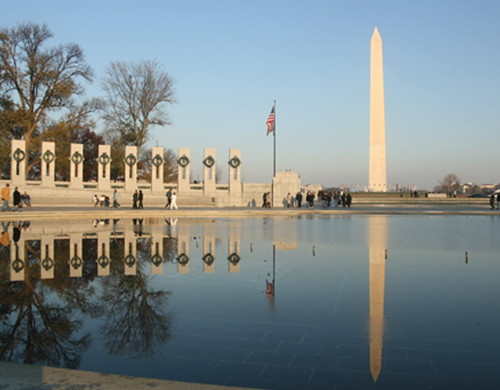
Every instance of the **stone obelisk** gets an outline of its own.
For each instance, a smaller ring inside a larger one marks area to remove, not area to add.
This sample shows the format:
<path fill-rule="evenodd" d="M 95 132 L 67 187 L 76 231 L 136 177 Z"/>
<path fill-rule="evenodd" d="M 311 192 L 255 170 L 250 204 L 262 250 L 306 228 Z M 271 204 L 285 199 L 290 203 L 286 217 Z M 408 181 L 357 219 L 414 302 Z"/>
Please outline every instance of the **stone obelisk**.
<path fill-rule="evenodd" d="M 385 116 L 383 72 L 382 39 L 376 26 L 371 39 L 371 59 L 370 82 L 370 132 L 369 155 L 369 191 L 382 192 L 387 192 L 386 171 L 385 125 Z"/>

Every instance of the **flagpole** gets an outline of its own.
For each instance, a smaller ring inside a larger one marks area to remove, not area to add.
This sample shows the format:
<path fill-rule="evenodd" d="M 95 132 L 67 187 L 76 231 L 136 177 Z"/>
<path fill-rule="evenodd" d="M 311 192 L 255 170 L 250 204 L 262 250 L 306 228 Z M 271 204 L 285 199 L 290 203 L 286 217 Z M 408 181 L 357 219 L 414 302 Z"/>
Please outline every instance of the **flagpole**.
<path fill-rule="evenodd" d="M 274 142 L 273 161 L 273 180 L 276 174 L 276 100 L 274 100 L 274 125 L 273 138 Z"/>

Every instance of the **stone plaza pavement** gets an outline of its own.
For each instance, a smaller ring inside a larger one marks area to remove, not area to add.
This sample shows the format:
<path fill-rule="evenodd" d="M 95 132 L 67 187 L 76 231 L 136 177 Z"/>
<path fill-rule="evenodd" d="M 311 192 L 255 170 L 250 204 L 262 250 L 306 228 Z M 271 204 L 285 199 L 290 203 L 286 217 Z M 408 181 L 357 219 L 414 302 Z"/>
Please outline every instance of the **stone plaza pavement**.
<path fill-rule="evenodd" d="M 143 389 L 190 390 L 236 390 L 236 387 L 209 385 L 144 378 L 132 377 L 106 374 L 75 370 L 21 364 L 9 362 L 0 362 L 0 389 L 7 390 L 50 390 L 77 389 L 113 390 L 136 389 Z"/>
<path fill-rule="evenodd" d="M 424 200 L 418 202 L 412 201 L 386 201 L 356 203 L 350 208 L 334 207 L 324 208 L 317 202 L 313 208 L 304 207 L 298 208 L 273 208 L 269 209 L 240 207 L 217 208 L 213 207 L 182 207 L 177 210 L 168 210 L 164 207 L 154 206 L 147 206 L 143 209 L 135 209 L 125 206 L 119 208 L 86 206 L 78 207 L 73 205 L 69 206 L 40 206 L 26 207 L 21 210 L 0 212 L 0 221 L 13 220 L 58 219 L 70 219 L 139 218 L 192 218 L 259 217 L 313 215 L 372 215 L 376 214 L 385 215 L 500 215 L 499 208 L 491 209 L 488 199 L 478 199 L 473 201 L 456 199 L 451 201 L 443 202 L 428 201 Z"/>

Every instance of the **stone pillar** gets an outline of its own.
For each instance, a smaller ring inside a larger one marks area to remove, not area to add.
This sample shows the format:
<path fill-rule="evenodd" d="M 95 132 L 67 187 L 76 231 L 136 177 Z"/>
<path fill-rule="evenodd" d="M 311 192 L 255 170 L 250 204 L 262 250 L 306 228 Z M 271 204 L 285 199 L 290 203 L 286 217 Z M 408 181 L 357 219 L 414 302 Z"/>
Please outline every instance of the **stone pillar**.
<path fill-rule="evenodd" d="M 69 243 L 70 247 L 69 254 L 69 272 L 70 278 L 82 277 L 83 271 L 82 240 L 82 235 L 79 233 L 71 233 L 70 236 Z"/>
<path fill-rule="evenodd" d="M 160 224 L 156 224 L 152 226 L 151 235 L 151 259 L 150 257 L 151 264 L 151 270 L 152 274 L 163 274 L 163 231 L 162 233 L 163 228 Z"/>
<path fill-rule="evenodd" d="M 231 220 L 229 224 L 228 249 L 228 270 L 232 273 L 236 273 L 240 271 L 240 264 L 241 258 L 240 254 L 241 232 L 241 222 L 234 220 L 236 221 Z"/>
<path fill-rule="evenodd" d="M 70 159 L 70 189 L 83 189 L 83 164 L 84 166 L 83 144 L 75 144 L 71 143 Z"/>
<path fill-rule="evenodd" d="M 241 153 L 240 149 L 229 149 L 229 159 L 228 163 L 229 167 L 229 206 L 241 206 L 242 200 L 241 170 Z"/>
<path fill-rule="evenodd" d="M 203 258 L 202 256 L 203 263 L 203 273 L 213 273 L 215 270 L 215 229 L 214 224 L 203 224 Z"/>
<path fill-rule="evenodd" d="M 137 245 L 136 240 L 137 226 L 137 222 L 138 221 L 134 220 L 134 230 L 124 229 L 124 275 L 136 275 L 137 269 Z M 142 221 L 141 223 L 141 229 L 142 227 Z"/>
<path fill-rule="evenodd" d="M 137 187 L 137 160 L 138 162 L 137 153 L 137 146 L 125 146 L 125 170 L 124 168 L 125 175 L 125 191 L 129 192 L 133 192 Z"/>
<path fill-rule="evenodd" d="M 41 279 L 53 279 L 54 277 L 55 260 L 54 259 L 54 236 L 51 234 L 43 234 L 41 240 L 41 261 L 40 265 L 41 275 Z"/>
<path fill-rule="evenodd" d="M 111 261 L 110 256 L 110 233 L 107 231 L 97 232 L 97 260 L 98 268 L 97 272 L 98 276 L 109 276 L 110 272 L 110 265 Z"/>
<path fill-rule="evenodd" d="M 216 170 L 215 149 L 211 148 L 204 148 L 204 158 L 203 162 L 204 168 L 204 172 L 203 176 L 204 180 L 204 196 L 215 196 L 216 190 Z"/>
<path fill-rule="evenodd" d="M 25 176 L 26 164 L 27 162 L 26 145 L 24 140 L 11 140 L 11 178 L 12 186 L 20 186 L 24 187 L 26 183 Z"/>
<path fill-rule="evenodd" d="M 160 194 L 164 192 L 164 147 L 152 147 L 152 155 L 151 178 L 151 185 L 152 193 L 156 193 Z"/>
<path fill-rule="evenodd" d="M 10 282 L 19 281 L 25 281 L 26 261 L 25 239 L 21 236 L 18 242 L 11 241 L 10 248 Z"/>
<path fill-rule="evenodd" d="M 177 247 L 177 272 L 180 274 L 185 274 L 189 273 L 189 263 L 190 259 L 189 254 L 189 240 L 190 236 L 189 225 L 183 224 L 178 226 Z"/>
<path fill-rule="evenodd" d="M 273 207 L 286 207 L 286 198 L 289 192 L 294 199 L 297 192 L 301 191 L 301 182 L 300 178 L 297 173 L 290 171 L 281 171 L 276 173 L 275 177 L 273 179 L 273 184 L 272 203 Z"/>
<path fill-rule="evenodd" d="M 179 148 L 178 151 L 178 193 L 185 193 L 190 191 L 190 161 L 189 156 L 190 152 L 189 148 Z"/>
<path fill-rule="evenodd" d="M 55 187 L 55 142 L 42 142 L 41 167 L 41 183 L 43 187 Z"/>
<path fill-rule="evenodd" d="M 98 145 L 98 191 L 110 191 L 111 189 L 110 171 L 111 161 L 111 149 L 110 145 Z"/>

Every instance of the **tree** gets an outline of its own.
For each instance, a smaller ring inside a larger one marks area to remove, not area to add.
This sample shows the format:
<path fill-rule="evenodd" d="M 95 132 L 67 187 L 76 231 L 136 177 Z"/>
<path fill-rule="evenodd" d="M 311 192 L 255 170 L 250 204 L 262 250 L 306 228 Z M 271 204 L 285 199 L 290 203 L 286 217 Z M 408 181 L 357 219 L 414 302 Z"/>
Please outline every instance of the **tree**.
<path fill-rule="evenodd" d="M 142 147 L 149 139 L 151 127 L 168 125 L 169 121 L 166 109 L 168 105 L 175 102 L 173 87 L 173 81 L 167 73 L 154 61 L 144 61 L 139 63 L 112 62 L 106 71 L 106 77 L 103 82 L 103 88 L 106 94 L 106 107 L 103 114 L 103 118 L 107 126 L 108 131 L 111 136 L 119 136 L 125 144 L 137 146 L 139 156 Z"/>
<path fill-rule="evenodd" d="M 7 129 L 3 128 L 1 133 L 10 132 L 12 137 L 19 138 L 19 131 L 26 142 L 26 150 L 29 157 L 26 173 L 37 163 L 32 155 L 32 145 L 37 136 L 43 133 L 42 125 L 47 118 L 49 113 L 70 107 L 73 103 L 72 98 L 84 92 L 78 80 L 92 81 L 92 69 L 86 64 L 82 50 L 77 44 L 63 44 L 50 48 L 43 47 L 53 35 L 46 25 L 27 23 L 20 24 L 13 28 L 0 30 L 0 95 L 4 102 L 9 102 L 10 106 L 6 111 L 4 107 L 0 113 L 0 123 L 6 127 L 6 121 L 10 123 Z"/>
<path fill-rule="evenodd" d="M 455 192 L 459 191 L 461 187 L 461 181 L 457 175 L 455 174 L 448 174 L 438 183 L 440 184 L 439 189 L 441 191 L 446 193 L 450 195 Z"/>

